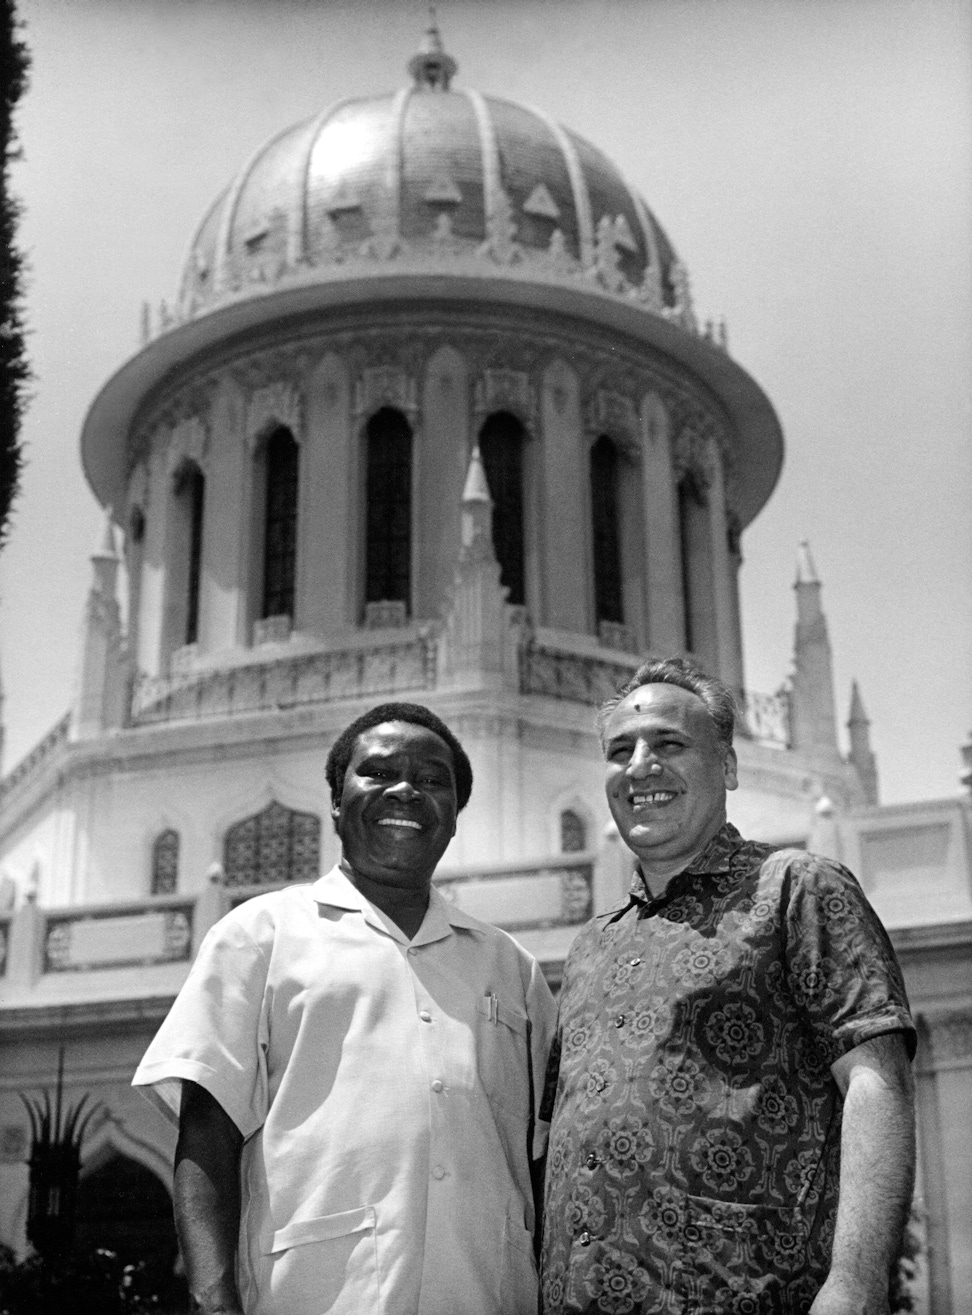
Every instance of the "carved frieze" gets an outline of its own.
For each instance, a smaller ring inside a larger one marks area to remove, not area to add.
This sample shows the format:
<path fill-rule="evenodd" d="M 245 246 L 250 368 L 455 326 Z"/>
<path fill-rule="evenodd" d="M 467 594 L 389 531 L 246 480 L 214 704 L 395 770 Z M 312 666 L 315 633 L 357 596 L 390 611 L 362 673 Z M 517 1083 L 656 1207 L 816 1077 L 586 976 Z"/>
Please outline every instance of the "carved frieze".
<path fill-rule="evenodd" d="M 247 445 L 251 450 L 274 426 L 283 425 L 288 429 L 299 444 L 303 436 L 303 396 L 298 386 L 291 381 L 281 379 L 255 389 L 248 398 L 246 414 L 245 437 Z"/>

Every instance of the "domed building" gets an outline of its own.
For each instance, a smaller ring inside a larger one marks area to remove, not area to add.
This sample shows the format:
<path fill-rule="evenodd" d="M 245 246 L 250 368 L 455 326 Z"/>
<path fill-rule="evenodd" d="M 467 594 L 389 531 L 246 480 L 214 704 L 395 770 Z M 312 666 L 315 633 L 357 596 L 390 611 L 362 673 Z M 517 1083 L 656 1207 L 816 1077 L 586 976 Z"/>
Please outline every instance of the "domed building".
<path fill-rule="evenodd" d="M 610 829 L 591 709 L 651 652 L 692 652 L 740 693 L 740 785 L 730 815 L 752 837 L 824 848 L 866 873 L 864 832 L 848 820 L 877 802 L 877 776 L 859 693 L 852 702 L 849 758 L 838 747 L 829 642 L 810 550 L 799 554 L 795 670 L 786 690 L 767 697 L 745 691 L 738 585 L 742 534 L 772 494 L 783 460 L 782 430 L 768 397 L 727 351 L 724 332 L 699 331 L 684 266 L 651 210 L 601 151 L 536 109 L 454 85 L 457 68 L 433 26 L 395 94 L 346 100 L 264 144 L 216 198 L 193 236 L 175 303 L 144 322 L 144 344 L 95 397 L 80 437 L 85 473 L 107 516 L 84 617 L 78 690 L 71 712 L 0 785 L 0 866 L 11 901 L 0 927 L 8 952 L 0 987 L 0 1047 L 10 1081 L 0 1099 L 0 1131 L 14 1149 L 0 1163 L 0 1238 L 21 1245 L 27 1218 L 27 1169 L 13 1147 L 27 1126 L 13 1092 L 51 1082 L 60 1044 L 69 1094 L 102 1102 L 85 1141 L 83 1188 L 108 1200 L 126 1172 L 171 1187 L 171 1134 L 127 1085 L 138 1058 L 181 983 L 202 934 L 232 904 L 282 882 L 312 879 L 338 856 L 322 769 L 336 733 L 366 706 L 394 697 L 428 703 L 456 730 L 471 755 L 477 784 L 438 877 L 448 897 L 517 933 L 555 981 L 578 925 L 622 894 L 630 868 Z M 944 865 L 935 918 L 964 918 L 968 894 Z M 881 865 L 872 861 L 874 899 L 885 918 L 925 922 L 922 896 L 882 908 Z M 119 539 L 128 594 L 121 625 Z"/>

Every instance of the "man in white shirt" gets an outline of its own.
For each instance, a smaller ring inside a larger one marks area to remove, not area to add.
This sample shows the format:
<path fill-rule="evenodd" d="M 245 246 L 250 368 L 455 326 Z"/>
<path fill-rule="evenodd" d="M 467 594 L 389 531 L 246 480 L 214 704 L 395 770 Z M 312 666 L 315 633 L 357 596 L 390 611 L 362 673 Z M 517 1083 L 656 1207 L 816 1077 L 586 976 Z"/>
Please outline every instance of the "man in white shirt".
<path fill-rule="evenodd" d="M 438 717 L 418 705 L 395 703 L 375 708 L 345 729 L 326 763 L 334 821 L 342 843 L 341 863 L 319 881 L 250 899 L 208 933 L 184 986 L 133 1079 L 180 1128 L 175 1171 L 175 1215 L 191 1290 L 205 1315 L 535 1315 L 537 1300 L 531 1161 L 541 1156 L 547 1133 L 535 1116 L 556 1008 L 537 964 L 511 937 L 449 905 L 432 886 L 432 875 L 471 791 L 472 771 L 461 745 Z"/>

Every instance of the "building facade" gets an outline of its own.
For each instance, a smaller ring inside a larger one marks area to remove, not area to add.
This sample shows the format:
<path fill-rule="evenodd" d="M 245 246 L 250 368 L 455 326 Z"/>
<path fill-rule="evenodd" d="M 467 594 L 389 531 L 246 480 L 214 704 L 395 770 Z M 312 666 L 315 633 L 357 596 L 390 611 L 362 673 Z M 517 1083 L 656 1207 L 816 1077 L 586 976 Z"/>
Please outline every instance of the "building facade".
<path fill-rule="evenodd" d="M 452 86 L 456 67 L 432 27 L 397 93 L 343 102 L 267 142 L 219 195 L 195 234 L 175 305 L 146 318 L 143 346 L 94 399 L 80 438 L 85 472 L 107 515 L 83 618 L 77 690 L 69 713 L 0 784 L 0 925 L 5 954 L 0 985 L 0 1240 L 22 1247 L 27 1206 L 27 1120 L 16 1093 L 51 1086 L 62 1046 L 67 1094 L 101 1102 L 85 1141 L 80 1218 L 93 1235 L 112 1198 L 146 1202 L 146 1237 L 168 1208 L 172 1136 L 127 1082 L 208 926 L 233 903 L 285 881 L 312 879 L 337 858 L 323 779 L 325 755 L 340 729 L 366 706 L 395 697 L 428 703 L 457 731 L 470 753 L 477 785 L 439 874 L 443 891 L 467 908 L 516 932 L 556 980 L 577 926 L 624 891 L 628 864 L 610 828 L 591 709 L 649 652 L 691 652 L 738 691 L 743 717 L 733 821 L 755 838 L 813 846 L 850 862 L 896 937 L 924 1031 L 920 1073 L 929 1260 L 922 1280 L 927 1310 L 952 1312 L 972 1286 L 971 1201 L 950 1163 L 972 1113 L 968 971 L 972 926 L 967 805 L 881 810 L 863 703 L 854 689 L 847 756 L 840 749 L 822 590 L 806 545 L 799 556 L 794 671 L 785 691 L 762 697 L 745 690 L 738 588 L 742 534 L 771 494 L 782 464 L 783 435 L 769 399 L 692 311 L 686 272 L 651 211 L 603 153 L 537 110 Z M 118 1239 L 121 1221 L 104 1218 L 104 1236 Z"/>

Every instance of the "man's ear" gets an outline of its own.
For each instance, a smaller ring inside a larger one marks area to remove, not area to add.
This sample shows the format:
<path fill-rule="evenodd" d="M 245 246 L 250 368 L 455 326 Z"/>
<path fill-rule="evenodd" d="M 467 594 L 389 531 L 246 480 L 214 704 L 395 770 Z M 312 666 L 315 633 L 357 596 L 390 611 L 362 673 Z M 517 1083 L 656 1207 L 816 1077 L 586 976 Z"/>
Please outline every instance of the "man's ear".
<path fill-rule="evenodd" d="M 737 788 L 738 784 L 738 767 L 736 754 L 734 748 L 730 747 L 726 754 L 723 765 L 723 777 L 726 790 L 733 790 Z"/>

